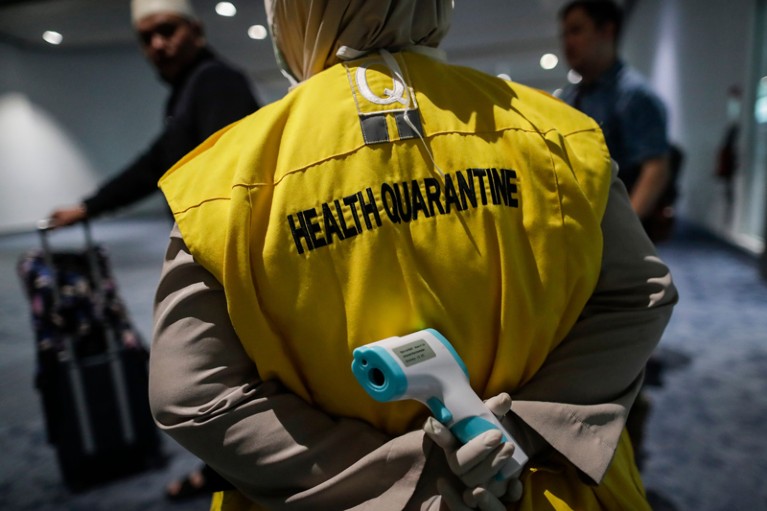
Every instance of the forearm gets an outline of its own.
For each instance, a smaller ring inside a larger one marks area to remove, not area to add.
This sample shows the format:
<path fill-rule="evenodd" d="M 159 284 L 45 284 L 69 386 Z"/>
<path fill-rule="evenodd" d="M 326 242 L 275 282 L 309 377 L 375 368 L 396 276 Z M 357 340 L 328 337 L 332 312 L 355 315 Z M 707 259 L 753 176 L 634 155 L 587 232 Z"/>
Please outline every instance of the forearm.
<path fill-rule="evenodd" d="M 188 111 L 181 112 L 168 123 L 162 132 L 142 154 L 123 170 L 103 184 L 96 193 L 84 201 L 89 216 L 95 216 L 131 205 L 145 198 L 158 189 L 158 182 L 165 172 L 217 129 L 224 126 L 224 121 L 217 117 L 210 122 L 223 123 L 219 126 L 213 125 L 205 125 L 203 120 L 195 119 L 190 105 Z M 205 103 L 208 110 L 215 109 L 215 103 L 208 100 Z"/>
<path fill-rule="evenodd" d="M 150 152 L 142 155 L 126 168 L 103 184 L 95 193 L 83 201 L 88 217 L 95 217 L 128 206 L 141 200 L 157 190 L 157 181 L 159 177 L 153 169 L 156 164 Z"/>
<path fill-rule="evenodd" d="M 385 508 L 405 508 L 419 481 L 431 444 L 425 443 L 421 431 L 391 439 L 361 421 L 330 417 L 273 382 L 262 382 L 253 363 L 246 355 L 230 324 L 221 286 L 208 272 L 194 262 L 177 233 L 172 239 L 158 290 L 155 317 L 155 337 L 150 360 L 150 401 L 158 425 L 181 444 L 209 464 L 250 498 L 275 509 L 348 509 L 365 504 L 376 510 L 376 503 L 386 502 Z"/>
<path fill-rule="evenodd" d="M 350 509 L 365 503 L 373 509 L 376 502 L 398 502 L 395 508 L 404 509 L 419 479 L 427 455 L 421 433 L 413 433 L 392 439 L 386 438 L 364 423 L 345 419 L 335 420 L 312 408 L 273 382 L 266 382 L 240 394 L 236 392 L 229 396 L 231 403 L 224 397 L 209 404 L 217 412 L 201 411 L 193 418 L 174 417 L 175 422 L 160 423 L 162 428 L 177 441 L 205 461 L 249 498 L 273 509 L 299 510 L 330 509 Z"/>
<path fill-rule="evenodd" d="M 622 184 L 615 179 L 602 225 L 604 240 L 602 268 L 598 284 L 578 321 L 565 339 L 549 356 L 544 365 L 528 383 L 512 395 L 513 400 L 512 411 L 534 432 L 595 481 L 601 480 L 614 452 L 628 412 L 639 390 L 645 364 L 661 337 L 677 297 L 668 269 L 657 257 L 630 205 Z"/>
<path fill-rule="evenodd" d="M 658 157 L 645 161 L 642 165 L 640 173 L 631 193 L 631 203 L 634 210 L 638 216 L 642 219 L 646 218 L 652 213 L 655 206 L 662 195 L 669 181 L 669 175 L 667 161 L 667 157 Z"/>

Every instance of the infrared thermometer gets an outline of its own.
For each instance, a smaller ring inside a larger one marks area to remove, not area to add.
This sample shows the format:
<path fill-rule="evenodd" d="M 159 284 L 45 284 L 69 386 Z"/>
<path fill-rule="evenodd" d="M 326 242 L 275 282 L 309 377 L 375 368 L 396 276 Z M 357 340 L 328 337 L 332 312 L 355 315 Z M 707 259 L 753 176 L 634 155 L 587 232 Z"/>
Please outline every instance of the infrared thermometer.
<path fill-rule="evenodd" d="M 391 337 L 362 346 L 353 351 L 352 371 L 359 383 L 374 400 L 381 402 L 414 399 L 426 405 L 436 419 L 447 427 L 463 445 L 473 438 L 491 429 L 497 429 L 502 432 L 504 441 L 516 444 L 512 457 L 499 474 L 500 479 L 517 477 L 528 460 L 527 456 L 510 434 L 487 407 L 470 386 L 468 372 L 464 363 L 448 340 L 434 329 L 426 329 L 400 337 Z"/>

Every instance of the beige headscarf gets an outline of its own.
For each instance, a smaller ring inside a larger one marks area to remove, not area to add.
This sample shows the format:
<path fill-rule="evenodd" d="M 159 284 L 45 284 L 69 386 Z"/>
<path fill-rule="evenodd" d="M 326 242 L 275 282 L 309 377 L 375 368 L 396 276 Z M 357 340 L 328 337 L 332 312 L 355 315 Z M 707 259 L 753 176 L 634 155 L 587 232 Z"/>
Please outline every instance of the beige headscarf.
<path fill-rule="evenodd" d="M 352 54 L 361 54 L 382 49 L 397 51 L 413 46 L 437 47 L 449 28 L 452 11 L 452 0 L 265 0 L 265 7 L 278 61 L 288 77 L 299 83 L 342 60 L 336 55 L 340 48 L 350 49 Z"/>

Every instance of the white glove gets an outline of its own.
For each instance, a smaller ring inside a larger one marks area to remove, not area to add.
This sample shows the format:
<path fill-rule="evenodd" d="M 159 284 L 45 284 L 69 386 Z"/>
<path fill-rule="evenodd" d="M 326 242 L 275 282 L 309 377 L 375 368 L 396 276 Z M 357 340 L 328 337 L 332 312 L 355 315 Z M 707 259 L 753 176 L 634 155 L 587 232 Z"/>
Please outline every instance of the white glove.
<path fill-rule="evenodd" d="M 431 416 L 424 425 L 423 429 L 434 442 L 444 450 L 450 469 L 468 487 L 461 493 L 442 480 L 438 481 L 438 489 L 444 502 L 451 511 L 467 511 L 471 509 L 479 509 L 483 511 L 505 511 L 506 507 L 505 502 L 514 502 L 520 499 L 522 494 L 522 485 L 518 479 L 499 481 L 494 477 L 511 458 L 514 450 L 514 444 L 509 442 L 502 443 L 502 433 L 497 430 L 490 430 L 474 438 L 463 446 L 448 429 Z M 511 398 L 507 393 L 503 393 L 486 401 L 486 405 L 498 418 L 503 417 L 511 408 Z"/>

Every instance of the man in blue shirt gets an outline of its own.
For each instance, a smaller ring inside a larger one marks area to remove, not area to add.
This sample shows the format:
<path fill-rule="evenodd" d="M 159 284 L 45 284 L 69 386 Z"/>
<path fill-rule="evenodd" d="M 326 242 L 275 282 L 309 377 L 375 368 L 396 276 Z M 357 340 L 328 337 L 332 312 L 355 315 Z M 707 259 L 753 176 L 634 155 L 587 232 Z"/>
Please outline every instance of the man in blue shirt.
<path fill-rule="evenodd" d="M 668 214 L 663 207 L 664 196 L 671 181 L 671 171 L 669 167 L 670 146 L 667 137 L 667 118 L 664 105 L 638 72 L 628 66 L 620 59 L 617 49 L 623 21 L 623 10 L 611 0 L 574 0 L 564 6 L 559 14 L 565 56 L 570 67 L 582 77 L 579 83 L 568 86 L 561 95 L 561 99 L 595 119 L 602 128 L 609 151 L 619 167 L 619 176 L 628 190 L 632 206 L 652 240 L 659 241 L 668 236 Z M 650 403 L 646 392 L 642 391 L 633 405 L 626 424 L 635 452 L 637 463 L 641 469 L 644 456 L 642 446 L 646 419 L 649 413 Z M 662 368 L 657 357 L 653 357 L 648 364 L 646 385 L 652 374 L 659 374 Z"/>
<path fill-rule="evenodd" d="M 602 127 L 610 153 L 619 166 L 619 175 L 629 191 L 633 208 L 641 219 L 646 220 L 652 213 L 669 180 L 667 161 L 668 147 L 665 107 L 637 72 L 628 66 L 619 58 L 617 48 L 623 17 L 622 10 L 612 0 L 576 0 L 566 5 L 560 12 L 561 31 L 565 55 L 570 67 L 583 78 L 578 84 L 568 86 L 562 93 L 563 100 L 595 119 Z"/>

